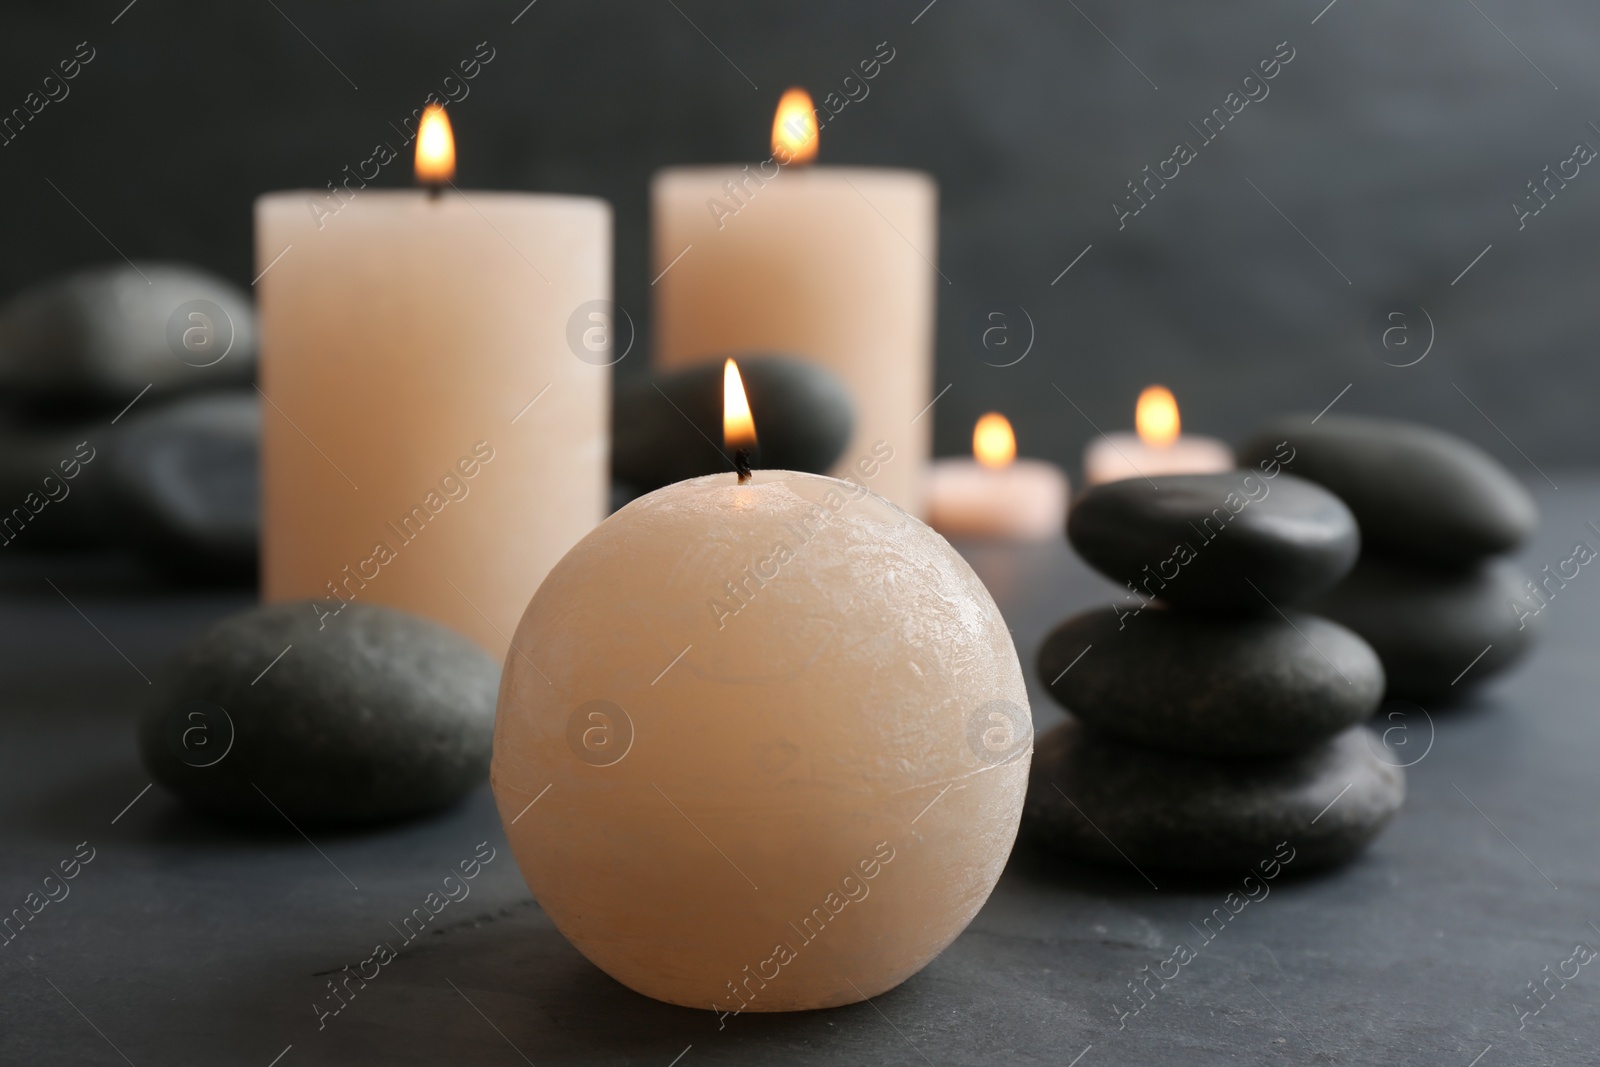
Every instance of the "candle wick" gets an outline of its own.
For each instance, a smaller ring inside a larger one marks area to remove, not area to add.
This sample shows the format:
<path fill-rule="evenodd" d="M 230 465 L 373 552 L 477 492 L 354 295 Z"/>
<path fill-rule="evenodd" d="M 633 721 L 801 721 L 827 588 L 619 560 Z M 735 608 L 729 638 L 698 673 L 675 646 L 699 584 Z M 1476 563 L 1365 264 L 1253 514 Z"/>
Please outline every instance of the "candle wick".
<path fill-rule="evenodd" d="M 426 183 L 428 199 L 431 201 L 437 200 L 442 196 L 443 183 L 435 181 L 430 181 Z"/>
<path fill-rule="evenodd" d="M 750 451 L 744 447 L 735 450 L 734 463 L 738 478 L 738 484 L 747 484 L 751 479 Z"/>

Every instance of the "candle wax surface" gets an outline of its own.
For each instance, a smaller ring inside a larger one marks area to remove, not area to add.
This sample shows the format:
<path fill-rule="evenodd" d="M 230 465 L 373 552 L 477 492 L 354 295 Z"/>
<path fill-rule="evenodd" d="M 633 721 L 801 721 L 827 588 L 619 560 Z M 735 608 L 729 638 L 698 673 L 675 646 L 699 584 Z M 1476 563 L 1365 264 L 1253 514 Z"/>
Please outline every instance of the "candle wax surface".
<path fill-rule="evenodd" d="M 652 184 L 654 336 L 654 365 L 669 370 L 756 352 L 786 353 L 836 372 L 849 388 L 855 407 L 852 441 L 831 473 L 842 477 L 879 440 L 888 440 L 898 455 L 873 482 L 873 490 L 914 514 L 922 515 L 933 418 L 918 416 L 931 402 L 936 292 L 943 285 L 933 266 L 937 258 L 937 186 L 926 173 L 885 168 L 825 166 L 786 167 L 762 180 L 755 166 L 674 167 L 657 173 Z"/>
<path fill-rule="evenodd" d="M 930 528 L 858 484 L 796 472 L 760 471 L 744 486 L 730 473 L 676 483 L 630 503 L 591 532 L 551 571 L 522 618 L 504 667 L 491 779 L 511 847 L 536 898 L 564 935 L 596 965 L 638 992 L 676 1004 L 725 1012 L 800 1010 L 852 1003 L 892 988 L 924 966 L 966 927 L 998 880 L 1017 831 L 1033 744 L 1027 697 L 1012 638 L 991 597 L 966 562 Z"/>
<path fill-rule="evenodd" d="M 1166 447 L 1148 445 L 1134 433 L 1111 433 L 1090 441 L 1084 456 L 1085 485 L 1092 485 L 1138 477 L 1155 478 L 1159 475 L 1213 473 L 1235 469 L 1235 460 L 1231 448 L 1221 440 L 1195 435 L 1182 435 Z"/>
<path fill-rule="evenodd" d="M 500 657 L 528 599 L 553 564 L 605 515 L 609 480 L 610 369 L 603 358 L 581 359 L 572 347 L 573 320 L 589 308 L 610 308 L 611 211 L 605 202 L 585 197 L 447 190 L 435 198 L 421 191 L 365 189 L 347 202 L 318 191 L 272 193 L 256 201 L 256 226 L 262 347 L 262 592 L 266 602 L 311 598 L 327 625 L 348 600 L 374 602 L 426 616 L 464 633 Z"/>
<path fill-rule="evenodd" d="M 942 459 L 932 467 L 929 494 L 929 524 L 947 537 L 1025 540 L 1042 540 L 1062 536 L 1067 508 L 1068 486 L 1066 475 L 1057 466 L 1041 460 L 1017 459 L 1003 467 L 991 468 L 969 459 Z"/>

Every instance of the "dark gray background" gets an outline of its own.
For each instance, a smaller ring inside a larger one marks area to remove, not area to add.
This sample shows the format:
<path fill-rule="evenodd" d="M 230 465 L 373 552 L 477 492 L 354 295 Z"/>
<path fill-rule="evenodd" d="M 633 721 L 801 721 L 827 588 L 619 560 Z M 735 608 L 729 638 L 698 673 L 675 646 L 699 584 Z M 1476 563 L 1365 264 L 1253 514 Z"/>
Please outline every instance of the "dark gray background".
<path fill-rule="evenodd" d="M 1191 429 L 1236 438 L 1279 409 L 1319 410 L 1350 384 L 1336 410 L 1416 417 L 1464 433 L 1532 480 L 1538 466 L 1600 460 L 1600 440 L 1585 423 L 1599 370 L 1590 358 L 1599 177 L 1587 168 L 1520 232 L 1510 203 L 1582 138 L 1600 147 L 1593 52 L 1600 11 L 1578 0 L 1365 2 L 1312 0 L 1215 4 L 938 0 L 788 2 L 539 0 L 512 25 L 526 0 L 314 4 L 304 0 L 225 4 L 140 0 L 112 24 L 127 1 L 10 4 L 0 54 L 0 110 L 9 110 L 84 39 L 99 55 L 0 157 L 0 193 L 8 207 L 0 294 L 59 270 L 125 253 L 197 261 L 244 283 L 251 279 L 250 201 L 263 190 L 320 185 L 361 160 L 482 40 L 498 51 L 453 111 L 464 187 L 584 192 L 608 198 L 618 210 L 617 297 L 648 330 L 647 178 L 663 164 L 763 159 L 774 100 L 789 83 L 832 86 L 886 38 L 898 57 L 822 135 L 823 161 L 922 167 L 942 185 L 938 386 L 955 383 L 935 410 L 939 452 L 965 451 L 974 417 L 992 407 L 1013 415 L 1023 450 L 1074 466 L 1092 426 L 1128 427 L 1137 389 L 1156 379 L 1175 389 Z M 1109 205 L 1146 163 L 1154 167 L 1247 72 L 1287 39 L 1295 61 L 1121 233 Z M 1436 323 L 1437 345 L 1410 369 L 1385 366 L 1365 339 L 1368 321 L 1403 302 L 1421 303 Z M 1015 368 L 980 340 L 995 310 L 1021 329 L 1019 306 L 1036 322 L 1037 347 Z M 377 184 L 409 183 L 406 163 L 391 166 Z M 645 373 L 643 356 L 624 361 L 619 374 Z M 50 180 L 105 234 L 100 236 L 45 180 Z M 1089 244 L 1094 248 L 1055 286 L 1050 283 Z M 1490 244 L 1494 247 L 1454 286 L 1450 283 Z"/>

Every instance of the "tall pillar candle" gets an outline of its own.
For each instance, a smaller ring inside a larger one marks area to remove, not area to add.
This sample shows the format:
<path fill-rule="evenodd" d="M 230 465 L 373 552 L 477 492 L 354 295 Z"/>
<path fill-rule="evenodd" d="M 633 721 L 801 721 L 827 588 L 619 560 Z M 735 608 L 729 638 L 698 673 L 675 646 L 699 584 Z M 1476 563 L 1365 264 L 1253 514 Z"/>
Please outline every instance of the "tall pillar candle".
<path fill-rule="evenodd" d="M 665 370 L 752 352 L 782 352 L 823 365 L 843 377 L 856 406 L 853 439 L 832 473 L 842 477 L 881 440 L 893 447 L 895 459 L 884 466 L 875 489 L 911 513 L 921 515 L 933 417 L 922 414 L 932 398 L 938 187 L 926 173 L 884 168 L 779 166 L 776 157 L 761 164 L 671 168 L 657 173 L 652 184 L 655 363 Z"/>
<path fill-rule="evenodd" d="M 363 190 L 330 217 L 307 207 L 324 201 L 315 191 L 264 195 L 256 204 L 263 410 L 263 594 L 268 601 L 313 597 L 326 622 L 350 599 L 379 602 L 449 624 L 501 656 L 531 595 L 552 566 L 606 514 L 610 369 L 605 360 L 579 359 L 568 341 L 569 324 L 587 305 L 611 297 L 611 214 L 604 201 L 580 197 L 450 191 L 433 198 L 424 192 Z"/>

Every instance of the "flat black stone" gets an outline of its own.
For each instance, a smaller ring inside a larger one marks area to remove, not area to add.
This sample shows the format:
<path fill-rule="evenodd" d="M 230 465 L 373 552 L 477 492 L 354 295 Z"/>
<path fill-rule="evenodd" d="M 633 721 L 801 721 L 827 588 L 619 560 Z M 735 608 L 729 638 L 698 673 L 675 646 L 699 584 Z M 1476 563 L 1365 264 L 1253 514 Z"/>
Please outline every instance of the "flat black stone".
<path fill-rule="evenodd" d="M 41 282 L 0 304 L 0 389 L 29 396 L 30 402 L 118 411 L 149 385 L 151 398 L 169 392 L 247 384 L 253 376 L 257 352 L 256 317 L 252 299 L 230 281 L 183 263 L 111 263 Z"/>
<path fill-rule="evenodd" d="M 255 573 L 259 544 L 260 508 L 259 448 L 261 404 L 254 392 L 200 394 L 130 414 L 108 457 L 114 514 L 119 533 L 168 573 L 190 580 L 245 579 Z"/>
<path fill-rule="evenodd" d="M 1454 571 L 1441 571 L 1365 555 L 1346 579 L 1314 603 L 1313 609 L 1350 627 L 1373 646 L 1385 666 L 1388 696 L 1423 701 L 1459 698 L 1472 687 L 1515 664 L 1532 648 L 1540 628 L 1541 602 L 1526 590 L 1526 574 L 1510 561 L 1492 559 Z M 1526 605 L 1521 614 L 1513 605 Z"/>
<path fill-rule="evenodd" d="M 683 479 L 734 470 L 732 454 L 722 448 L 723 385 L 724 363 L 720 361 L 659 376 L 652 381 L 618 381 L 614 403 L 613 476 L 641 494 Z M 735 353 L 760 442 L 752 457 L 755 467 L 825 473 L 836 463 L 851 438 L 855 407 L 843 381 L 824 367 L 779 355 L 742 355 Z"/>
<path fill-rule="evenodd" d="M 158 678 L 141 719 L 138 741 L 145 765 L 160 784 L 199 810 L 247 822 L 356 823 L 395 819 L 433 811 L 458 800 L 487 776 L 500 668 L 478 645 L 437 623 L 380 606 L 352 602 L 320 626 L 311 602 L 297 601 L 257 608 L 224 619 L 180 651 Z"/>
<path fill-rule="evenodd" d="M 1093 733 L 1080 723 L 1070 721 L 1037 739 L 1024 816 L 1024 829 L 1035 841 L 1083 861 L 1141 869 L 1247 874 L 1286 840 L 1295 852 L 1294 870 L 1313 869 L 1346 862 L 1360 852 L 1399 810 L 1405 795 L 1405 775 L 1400 763 L 1366 727 L 1357 726 L 1298 754 L 1246 760 L 1181 755 L 1128 745 Z"/>
<path fill-rule="evenodd" d="M 1282 753 L 1308 747 L 1369 718 L 1383 697 L 1385 677 L 1376 652 L 1354 632 L 1326 619 L 1303 613 L 1221 618 L 1153 606 L 1131 616 L 1107 607 L 1068 619 L 1046 638 L 1038 657 L 1039 674 L 1053 695 L 1071 714 L 1103 733 L 1136 743 L 1178 752 L 1241 755 Z"/>
<path fill-rule="evenodd" d="M 1274 476 L 1243 470 L 1216 474 L 1165 476 L 1152 482 L 1142 477 L 1092 486 L 1073 503 L 1066 528 L 1073 547 L 1093 566 L 1114 581 L 1131 585 L 1130 606 L 1139 606 L 1134 597 L 1154 597 L 1178 606 L 1238 610 L 1270 610 L 1311 596 L 1332 586 L 1353 565 L 1359 550 L 1359 533 L 1350 511 L 1336 496 L 1315 484 L 1279 472 Z"/>
<path fill-rule="evenodd" d="M 1537 526 L 1538 512 L 1526 489 L 1496 459 L 1464 439 L 1417 423 L 1370 417 L 1325 415 L 1318 419 L 1305 415 L 1275 419 L 1239 447 L 1239 463 L 1249 466 L 1281 456 L 1285 445 L 1294 452 L 1284 467 L 1335 492 L 1356 516 L 1366 550 L 1408 557 L 1434 566 L 1465 562 L 1508 551 L 1525 541 Z"/>

